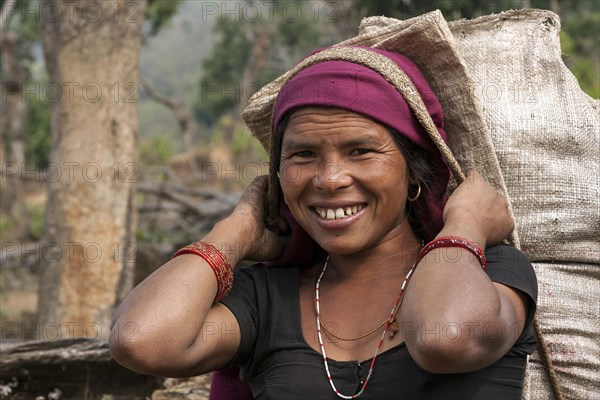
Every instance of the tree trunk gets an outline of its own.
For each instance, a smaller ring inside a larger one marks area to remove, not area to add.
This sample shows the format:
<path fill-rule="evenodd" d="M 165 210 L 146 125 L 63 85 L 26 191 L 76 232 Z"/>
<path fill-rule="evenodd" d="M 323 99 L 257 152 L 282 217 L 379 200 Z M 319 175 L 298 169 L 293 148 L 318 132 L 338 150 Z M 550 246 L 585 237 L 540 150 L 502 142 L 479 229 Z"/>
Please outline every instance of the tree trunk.
<path fill-rule="evenodd" d="M 51 166 L 56 167 L 49 173 L 49 189 L 45 220 L 45 231 L 41 255 L 41 268 L 39 296 L 39 323 L 42 328 L 53 324 L 62 327 L 62 336 L 108 338 L 111 314 L 115 304 L 131 286 L 134 250 L 135 204 L 135 183 L 139 178 L 136 156 L 137 137 L 138 67 L 142 28 L 146 1 L 115 1 L 89 0 L 73 2 L 66 0 L 41 1 L 40 9 L 62 10 L 62 14 L 53 11 L 51 19 L 41 12 L 41 32 L 50 83 L 63 90 L 57 100 L 51 103 Z"/>
<path fill-rule="evenodd" d="M 11 16 L 15 3 L 11 1 L 6 1 L 0 14 L 0 33 L 2 88 L 2 96 L 0 112 L 0 163 L 3 175 L 0 180 L 0 190 L 2 194 L 2 200 L 0 206 L 2 213 L 9 216 L 13 225 L 9 237 L 16 239 L 25 238 L 28 228 L 28 217 L 23 192 L 23 183 L 20 179 L 20 173 L 25 167 L 26 120 L 28 109 L 23 90 L 26 80 L 26 71 L 19 63 L 16 55 L 18 38 L 17 33 L 9 31 L 6 25 Z"/>

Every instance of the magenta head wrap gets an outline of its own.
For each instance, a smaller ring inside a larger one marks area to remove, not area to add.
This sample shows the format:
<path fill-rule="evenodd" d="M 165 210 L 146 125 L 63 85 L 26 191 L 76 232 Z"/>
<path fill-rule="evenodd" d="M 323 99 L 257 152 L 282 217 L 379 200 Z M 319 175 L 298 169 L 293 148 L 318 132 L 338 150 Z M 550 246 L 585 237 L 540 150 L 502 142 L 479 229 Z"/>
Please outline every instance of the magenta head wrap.
<path fill-rule="evenodd" d="M 443 227 L 442 213 L 445 203 L 445 194 L 450 174 L 448 167 L 443 157 L 400 93 L 378 73 L 365 66 L 345 61 L 323 61 L 302 70 L 288 81 L 280 91 L 274 108 L 273 121 L 273 134 L 280 134 L 280 125 L 286 116 L 294 109 L 305 106 L 324 106 L 335 107 L 361 114 L 389 127 L 427 152 L 435 170 L 440 172 L 432 184 L 427 187 L 422 186 L 422 191 L 418 200 L 411 204 L 411 212 L 415 214 L 421 226 L 420 237 L 426 241 L 431 240 Z M 417 89 L 441 137 L 446 141 L 446 133 L 443 127 L 443 115 L 441 105 L 417 66 L 410 60 L 401 54 L 372 48 L 366 48 L 389 58 L 408 75 Z M 284 209 L 284 214 L 289 221 L 289 211 Z"/>

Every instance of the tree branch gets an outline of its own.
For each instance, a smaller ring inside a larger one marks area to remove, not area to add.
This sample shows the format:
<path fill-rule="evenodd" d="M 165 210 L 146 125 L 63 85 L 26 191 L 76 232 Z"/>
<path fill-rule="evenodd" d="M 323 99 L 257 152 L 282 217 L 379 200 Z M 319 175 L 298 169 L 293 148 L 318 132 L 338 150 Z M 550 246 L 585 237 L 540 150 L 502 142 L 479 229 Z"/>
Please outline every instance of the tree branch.
<path fill-rule="evenodd" d="M 141 76 L 140 81 L 144 90 L 148 97 L 169 109 L 174 115 L 179 125 L 183 148 L 186 149 L 191 146 L 191 116 L 186 105 L 171 98 L 156 92 L 156 91 L 150 82 L 145 78 Z"/>
<path fill-rule="evenodd" d="M 223 194 L 213 190 L 207 189 L 193 189 L 182 187 L 178 185 L 160 184 L 142 182 L 137 185 L 139 192 L 153 195 L 173 201 L 182 205 L 202 218 L 207 218 L 229 212 L 235 207 L 241 195 L 241 192 L 227 194 Z M 206 201 L 200 202 L 196 199 L 191 198 L 190 196 L 202 197 Z"/>

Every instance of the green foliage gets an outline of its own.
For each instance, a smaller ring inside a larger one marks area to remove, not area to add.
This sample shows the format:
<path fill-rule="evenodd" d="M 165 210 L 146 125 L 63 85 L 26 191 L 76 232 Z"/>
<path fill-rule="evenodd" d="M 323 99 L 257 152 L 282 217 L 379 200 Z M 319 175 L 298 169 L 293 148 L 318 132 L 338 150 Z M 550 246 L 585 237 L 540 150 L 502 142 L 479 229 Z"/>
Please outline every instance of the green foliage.
<path fill-rule="evenodd" d="M 243 124 L 238 123 L 236 124 L 230 114 L 223 114 L 212 127 L 210 137 L 212 146 L 228 145 L 234 158 L 238 160 L 243 159 L 251 159 L 255 161 L 264 161 L 268 160 L 268 155 L 258 140 L 251 135 Z"/>
<path fill-rule="evenodd" d="M 142 140 L 139 147 L 139 151 L 140 161 L 145 165 L 165 165 L 174 153 L 172 141 L 165 136 L 156 136 L 151 138 Z"/>
<path fill-rule="evenodd" d="M 305 9 L 304 13 L 309 14 L 295 19 L 287 18 L 279 21 L 276 26 L 276 33 L 274 37 L 275 44 L 284 49 L 292 52 L 294 58 L 302 57 L 309 51 L 313 49 L 320 41 L 320 34 L 318 26 L 315 22 L 314 7 L 314 3 L 305 1 L 299 1 L 285 1 L 280 4 L 282 9 L 293 4 L 296 6 L 289 8 Z M 326 16 L 317 15 L 317 19 L 325 19 Z"/>
<path fill-rule="evenodd" d="M 241 17 L 222 17 L 216 21 L 214 31 L 217 39 L 214 43 L 212 51 L 203 64 L 202 76 L 199 86 L 199 92 L 194 109 L 195 118 L 206 126 L 214 125 L 223 114 L 233 111 L 243 96 L 247 96 L 246 88 L 240 86 L 244 84 L 244 69 L 249 61 L 249 54 L 253 43 L 250 39 L 259 32 L 269 31 L 267 62 L 267 67 L 262 70 L 258 76 L 251 77 L 253 87 L 261 87 L 278 76 L 299 59 L 320 44 L 327 17 L 317 14 L 324 6 L 311 0 L 285 0 L 269 3 L 272 8 L 269 12 L 262 2 L 255 2 L 251 0 L 239 1 L 238 9 L 243 10 L 251 3 L 257 3 L 256 7 L 261 10 L 260 18 L 244 17 L 243 11 Z M 273 69 L 272 64 L 280 67 Z"/>
<path fill-rule="evenodd" d="M 220 117 L 217 122 L 213 125 L 211 135 L 211 145 L 218 145 L 222 144 L 227 140 L 231 138 L 234 127 L 233 118 L 232 120 L 231 116 L 226 114 Z"/>
<path fill-rule="evenodd" d="M 148 0 L 148 2 L 145 16 L 148 27 L 148 31 L 146 36 L 153 36 L 157 34 L 161 28 L 165 26 L 169 22 L 171 18 L 177 11 L 183 0 Z"/>
<path fill-rule="evenodd" d="M 241 126 L 234 130 L 231 146 L 232 153 L 235 158 L 239 158 L 243 156 L 248 156 L 253 159 L 259 161 L 268 161 L 268 155 L 258 140 L 250 134 L 246 128 Z"/>
<path fill-rule="evenodd" d="M 7 21 L 7 30 L 13 33 L 16 38 L 16 58 L 21 67 L 25 72 L 26 76 L 25 87 L 32 87 L 44 84 L 37 81 L 31 76 L 35 61 L 33 54 L 34 48 L 38 47 L 40 42 L 39 31 L 39 16 L 35 17 L 40 8 L 39 0 L 23 0 L 16 3 L 12 13 Z M 50 114 L 48 98 L 39 94 L 28 94 L 25 100 L 28 104 L 26 148 L 26 158 L 30 167 L 42 169 L 48 167 L 50 150 Z M 4 6 L 5 0 L 0 0 L 0 10 Z"/>
<path fill-rule="evenodd" d="M 590 7 L 590 3 L 586 4 L 591 8 L 578 13 L 573 13 L 564 18 L 562 23 L 561 40 L 561 47 L 565 63 L 577 78 L 581 87 L 586 93 L 595 98 L 600 98 L 600 3 L 595 3 L 596 7 Z"/>
<path fill-rule="evenodd" d="M 439 9 L 443 14 L 447 20 L 452 20 L 464 18 L 475 18 L 479 16 L 498 12 L 517 7 L 519 3 L 513 0 L 498 0 L 493 2 L 488 0 L 430 0 L 426 1 L 416 0 L 394 0 L 384 1 L 362 0 L 355 0 L 356 4 L 361 11 L 361 15 L 382 15 L 402 19 L 406 19 L 417 16 L 424 13 Z M 548 3 L 548 0 L 541 0 L 536 3 Z"/>
<path fill-rule="evenodd" d="M 20 64 L 27 69 L 33 61 L 33 57 L 32 53 L 33 49 L 39 41 L 39 18 L 35 18 L 35 12 L 30 10 L 34 7 L 39 7 L 38 0 L 23 0 L 15 4 L 11 17 L 7 22 L 8 30 L 16 33 L 17 39 L 17 58 Z M 27 13 L 28 9 L 32 13 Z M 1 4 L 0 9 L 2 8 L 3 4 Z"/>
<path fill-rule="evenodd" d="M 43 96 L 32 96 L 27 98 L 28 107 L 27 130 L 26 159 L 30 166 L 39 169 L 44 169 L 48 166 L 49 162 L 51 146 L 50 129 L 50 106 L 48 100 Z"/>
<path fill-rule="evenodd" d="M 215 25 L 215 33 L 217 38 L 210 55 L 203 63 L 203 76 L 200 82 L 200 93 L 194 108 L 194 113 L 197 119 L 208 126 L 214 124 L 220 115 L 233 108 L 240 101 L 242 74 L 247 61 L 250 44 L 246 36 L 244 24 L 226 18 Z"/>
<path fill-rule="evenodd" d="M 10 237 L 9 232 L 13 230 L 14 228 L 14 222 L 12 219 L 2 216 L 0 216 L 0 237 L 4 238 L 9 237 Z"/>
<path fill-rule="evenodd" d="M 40 205 L 35 204 L 31 204 L 27 206 L 30 217 L 29 224 L 29 230 L 31 235 L 34 240 L 38 240 L 41 239 L 44 231 L 44 207 Z"/>
<path fill-rule="evenodd" d="M 136 230 L 135 236 L 138 243 L 153 243 L 155 244 L 172 242 L 175 239 L 169 235 L 162 226 L 154 221 L 148 223 L 144 230 Z"/>

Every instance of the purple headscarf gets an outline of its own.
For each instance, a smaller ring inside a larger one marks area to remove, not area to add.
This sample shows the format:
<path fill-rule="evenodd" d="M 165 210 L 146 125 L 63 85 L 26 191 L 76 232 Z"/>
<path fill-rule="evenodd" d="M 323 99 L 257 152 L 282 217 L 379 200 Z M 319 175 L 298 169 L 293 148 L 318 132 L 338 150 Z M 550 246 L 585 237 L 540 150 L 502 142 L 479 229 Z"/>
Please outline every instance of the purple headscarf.
<path fill-rule="evenodd" d="M 378 73 L 366 66 L 344 61 L 325 61 L 305 68 L 289 80 L 280 91 L 274 108 L 273 127 L 273 134 L 280 132 L 280 125 L 288 113 L 297 108 L 305 106 L 325 106 L 336 107 L 361 114 L 391 128 L 430 154 L 430 161 L 440 173 L 429 187 L 422 186 L 422 191 L 418 200 L 411 204 L 411 213 L 414 213 L 421 226 L 420 236 L 426 241 L 431 241 L 443 226 L 442 213 L 445 203 L 445 193 L 450 175 L 450 171 L 443 157 L 400 93 Z M 366 48 L 389 58 L 408 75 L 417 89 L 441 137 L 446 141 L 442 109 L 440 104 L 418 67 L 410 60 L 401 54 L 372 48 Z"/>

